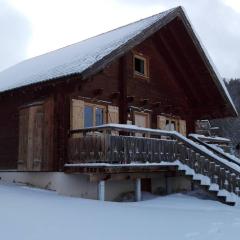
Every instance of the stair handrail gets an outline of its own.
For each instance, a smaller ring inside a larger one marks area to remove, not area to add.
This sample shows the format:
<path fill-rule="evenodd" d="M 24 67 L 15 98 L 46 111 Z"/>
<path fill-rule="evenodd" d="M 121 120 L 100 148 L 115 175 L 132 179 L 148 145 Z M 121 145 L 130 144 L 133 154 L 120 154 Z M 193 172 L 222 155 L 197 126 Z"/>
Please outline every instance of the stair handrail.
<path fill-rule="evenodd" d="M 240 159 L 239 161 L 235 160 L 229 156 L 225 153 L 215 148 L 201 140 L 196 136 L 193 134 L 189 134 L 188 137 L 194 141 L 202 145 L 214 153 L 218 155 L 223 158 L 224 158 L 230 162 L 237 164 L 239 167 L 240 165 Z"/>

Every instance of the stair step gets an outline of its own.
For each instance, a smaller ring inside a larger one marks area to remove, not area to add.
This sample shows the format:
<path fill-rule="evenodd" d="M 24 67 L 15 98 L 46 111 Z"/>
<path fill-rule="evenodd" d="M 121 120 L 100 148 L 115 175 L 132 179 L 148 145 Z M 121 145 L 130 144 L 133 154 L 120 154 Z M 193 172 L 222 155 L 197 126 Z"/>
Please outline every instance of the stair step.
<path fill-rule="evenodd" d="M 218 200 L 223 203 L 228 205 L 232 206 L 236 205 L 237 201 L 237 196 L 234 194 L 229 193 L 227 190 L 219 190 L 219 188 L 218 184 L 214 183 L 211 183 L 211 182 L 210 178 L 201 174 L 196 174 L 194 170 L 193 170 L 187 166 L 181 165 L 179 165 L 178 168 L 179 173 L 191 178 L 193 182 L 210 194 L 210 195 Z"/>
<path fill-rule="evenodd" d="M 226 202 L 224 203 L 230 206 L 235 206 L 236 204 L 236 202 Z"/>
<path fill-rule="evenodd" d="M 214 191 L 218 192 L 219 190 L 219 186 L 216 184 L 211 184 L 209 188 L 209 191 Z"/>
<path fill-rule="evenodd" d="M 218 192 L 218 196 L 225 196 L 226 198 L 226 202 L 235 202 L 236 204 L 238 196 L 233 193 L 229 193 L 229 192 L 225 190 L 221 190 Z"/>
<path fill-rule="evenodd" d="M 186 175 L 193 176 L 195 174 L 194 170 L 193 170 L 186 166 L 187 167 L 179 166 L 178 167 L 178 171 L 184 173 Z"/>

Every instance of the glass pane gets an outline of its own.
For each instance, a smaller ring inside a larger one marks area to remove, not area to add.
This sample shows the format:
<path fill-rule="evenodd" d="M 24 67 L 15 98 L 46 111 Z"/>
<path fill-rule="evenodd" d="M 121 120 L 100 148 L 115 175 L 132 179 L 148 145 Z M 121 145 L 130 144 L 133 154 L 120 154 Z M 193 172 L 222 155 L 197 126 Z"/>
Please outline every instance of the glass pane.
<path fill-rule="evenodd" d="M 85 129 L 87 127 L 92 127 L 93 125 L 93 107 L 87 106 L 85 106 L 84 109 L 84 125 Z"/>
<path fill-rule="evenodd" d="M 169 120 L 166 120 L 165 130 L 169 131 L 170 129 L 170 124 Z"/>
<path fill-rule="evenodd" d="M 172 121 L 171 124 L 171 129 L 170 130 L 174 131 L 176 129 L 176 125 L 175 121 Z"/>
<path fill-rule="evenodd" d="M 143 76 L 145 74 L 144 69 L 144 60 L 137 58 L 135 58 L 135 71 L 136 71 L 142 74 Z"/>
<path fill-rule="evenodd" d="M 102 108 L 98 108 L 97 106 L 96 111 L 96 126 L 104 124 L 103 113 L 103 109 Z"/>

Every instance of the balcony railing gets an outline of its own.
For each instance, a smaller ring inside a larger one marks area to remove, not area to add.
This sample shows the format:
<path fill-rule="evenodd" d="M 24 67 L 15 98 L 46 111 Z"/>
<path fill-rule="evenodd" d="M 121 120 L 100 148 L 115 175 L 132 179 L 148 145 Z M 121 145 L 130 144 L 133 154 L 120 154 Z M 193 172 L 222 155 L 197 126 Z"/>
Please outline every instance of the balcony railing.
<path fill-rule="evenodd" d="M 174 160 L 174 155 L 175 151 L 174 149 L 176 145 L 176 140 L 164 140 L 160 139 L 139 137 L 127 136 L 121 136 L 106 134 L 101 135 L 95 134 L 77 138 L 71 138 L 69 141 L 69 159 L 71 163 L 81 162 L 84 163 L 114 163 L 151 162 L 172 161 Z"/>
<path fill-rule="evenodd" d="M 240 167 L 216 155 L 204 147 L 188 139 L 175 131 L 167 131 L 144 128 L 129 125 L 111 124 L 95 127 L 71 131 L 69 141 L 69 159 L 68 164 L 100 163 L 119 164 L 150 163 L 173 162 L 177 160 L 191 168 L 197 173 L 209 177 L 212 183 L 217 183 L 221 189 L 225 189 L 233 193 L 239 194 L 240 186 Z"/>

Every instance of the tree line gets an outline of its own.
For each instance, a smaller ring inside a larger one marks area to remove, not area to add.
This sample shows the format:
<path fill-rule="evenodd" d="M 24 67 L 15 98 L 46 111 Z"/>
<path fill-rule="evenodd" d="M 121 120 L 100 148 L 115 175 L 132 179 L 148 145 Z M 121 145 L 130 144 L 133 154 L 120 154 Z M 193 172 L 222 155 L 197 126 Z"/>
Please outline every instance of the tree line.
<path fill-rule="evenodd" d="M 211 125 L 215 127 L 219 127 L 219 135 L 223 137 L 229 138 L 232 142 L 234 147 L 236 147 L 240 142 L 240 116 L 233 118 L 232 117 L 221 119 L 211 120 Z M 224 79 L 224 82 L 234 103 L 237 110 L 240 115 L 240 79 L 235 78 L 237 79 Z"/>

